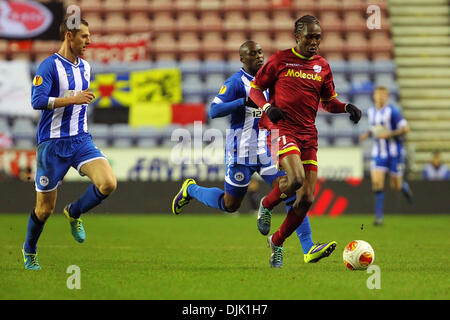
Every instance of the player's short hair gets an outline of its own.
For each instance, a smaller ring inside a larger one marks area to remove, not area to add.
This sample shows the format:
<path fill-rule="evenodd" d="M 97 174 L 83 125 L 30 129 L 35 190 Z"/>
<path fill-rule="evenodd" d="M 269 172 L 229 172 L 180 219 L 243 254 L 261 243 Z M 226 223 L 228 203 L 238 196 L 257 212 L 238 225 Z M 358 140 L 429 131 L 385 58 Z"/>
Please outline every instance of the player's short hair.
<path fill-rule="evenodd" d="M 311 15 L 305 15 L 296 20 L 295 25 L 294 34 L 298 34 L 302 32 L 303 32 L 307 25 L 312 23 L 316 24 L 320 26 L 319 20 L 315 17 Z"/>
<path fill-rule="evenodd" d="M 381 86 L 376 86 L 374 89 L 374 91 L 380 90 L 382 91 L 389 92 L 389 89 L 385 86 L 383 86 L 379 85 Z"/>
<path fill-rule="evenodd" d="M 70 17 L 66 17 L 61 24 L 59 28 L 59 30 L 60 40 L 63 41 L 65 40 L 65 34 L 70 31 L 71 32 L 74 37 L 79 30 L 80 32 L 80 29 L 74 28 L 70 28 L 69 30 L 68 23 L 68 18 Z M 84 26 L 89 26 L 88 22 L 85 20 L 81 18 L 80 21 L 80 27 L 82 23 Z"/>

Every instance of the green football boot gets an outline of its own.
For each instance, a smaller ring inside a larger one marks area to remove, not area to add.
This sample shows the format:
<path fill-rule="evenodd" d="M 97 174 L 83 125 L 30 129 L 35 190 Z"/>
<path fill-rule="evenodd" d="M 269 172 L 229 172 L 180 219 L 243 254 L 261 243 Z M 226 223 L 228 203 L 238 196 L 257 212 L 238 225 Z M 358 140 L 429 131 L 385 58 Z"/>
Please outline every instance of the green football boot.
<path fill-rule="evenodd" d="M 71 231 L 74 238 L 77 242 L 81 243 L 85 241 L 86 237 L 85 231 L 82 222 L 81 218 L 76 219 L 70 216 L 69 212 L 70 204 L 64 208 L 64 214 L 69 221 L 71 227 Z"/>
<path fill-rule="evenodd" d="M 187 193 L 187 189 L 189 185 L 196 184 L 195 180 L 189 178 L 184 181 L 184 182 L 180 190 L 176 195 L 173 200 L 172 205 L 172 210 L 173 214 L 177 215 L 181 213 L 183 208 L 184 207 L 190 202 L 191 198 Z"/>
<path fill-rule="evenodd" d="M 315 263 L 322 259 L 323 258 L 328 257 L 335 250 L 337 243 L 336 241 L 332 241 L 322 244 L 318 243 L 318 244 L 313 245 L 307 254 L 304 254 L 304 262 L 307 263 Z"/>
<path fill-rule="evenodd" d="M 30 270 L 39 270 L 40 268 L 40 266 L 37 257 L 37 253 L 26 253 L 24 249 L 22 247 L 22 251 L 25 269 Z"/>

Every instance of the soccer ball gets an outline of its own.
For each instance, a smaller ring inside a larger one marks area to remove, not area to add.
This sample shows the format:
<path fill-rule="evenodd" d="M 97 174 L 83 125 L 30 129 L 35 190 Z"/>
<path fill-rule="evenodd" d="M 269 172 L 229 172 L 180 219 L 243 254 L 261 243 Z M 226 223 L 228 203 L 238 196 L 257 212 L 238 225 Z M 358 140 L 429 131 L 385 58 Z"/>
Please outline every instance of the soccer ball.
<path fill-rule="evenodd" d="M 375 258 L 375 254 L 373 249 L 371 245 L 367 242 L 362 240 L 354 240 L 349 243 L 345 248 L 343 254 L 343 260 L 347 268 L 351 270 L 365 270 L 371 264 L 372 264 Z"/>

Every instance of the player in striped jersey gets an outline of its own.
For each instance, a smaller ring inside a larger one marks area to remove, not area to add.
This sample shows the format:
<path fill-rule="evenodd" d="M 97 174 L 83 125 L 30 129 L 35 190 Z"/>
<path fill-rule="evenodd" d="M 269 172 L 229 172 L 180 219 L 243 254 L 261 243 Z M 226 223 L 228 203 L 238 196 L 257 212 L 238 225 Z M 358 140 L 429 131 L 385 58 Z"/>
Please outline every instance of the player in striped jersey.
<path fill-rule="evenodd" d="M 85 233 L 80 215 L 88 211 L 99 204 L 116 189 L 117 182 L 111 167 L 103 154 L 93 143 L 87 127 L 87 106 L 94 98 L 94 94 L 89 91 L 91 68 L 88 62 L 81 58 L 90 42 L 89 24 L 82 18 L 79 25 L 72 26 L 66 18 L 60 26 L 60 32 L 62 43 L 60 50 L 47 58 L 41 63 L 33 80 L 31 99 L 33 109 L 41 110 L 41 117 L 37 132 L 37 166 L 35 180 L 35 187 L 37 194 L 35 207 L 32 211 L 29 218 L 26 238 L 22 251 L 26 269 L 40 269 L 37 257 L 37 243 L 46 221 L 54 210 L 57 197 L 57 188 L 70 168 L 73 167 L 79 171 L 80 175 L 89 177 L 92 183 L 81 197 L 64 208 L 64 213 L 68 220 L 75 240 L 81 243 L 85 240 Z"/>
<path fill-rule="evenodd" d="M 172 208 L 174 214 L 179 214 L 193 197 L 206 205 L 227 212 L 233 212 L 238 210 L 247 191 L 253 173 L 257 172 L 269 186 L 273 187 L 285 173 L 278 170 L 273 162 L 267 142 L 267 131 L 259 129 L 259 120 L 263 113 L 248 97 L 250 89 L 250 84 L 256 73 L 264 63 L 264 56 L 261 46 L 253 41 L 246 41 L 240 48 L 239 52 L 243 67 L 226 81 L 211 104 L 210 114 L 211 118 L 222 117 L 231 115 L 230 132 L 227 136 L 225 151 L 226 174 L 225 179 L 225 191 L 218 188 L 207 188 L 197 185 L 194 179 L 187 179 L 183 184 L 180 190 L 174 198 Z M 335 242 L 329 242 L 330 245 L 314 244 L 311 237 L 311 229 L 307 215 L 296 231 L 304 253 L 304 259 L 305 263 L 316 262 L 330 255 L 335 247 Z M 270 232 L 270 210 L 267 218 L 259 216 L 258 221 L 258 229 L 264 236 Z M 296 199 L 295 195 L 284 200 L 288 211 Z M 264 92 L 266 99 L 268 99 L 268 92 Z"/>
<path fill-rule="evenodd" d="M 374 140 L 372 148 L 371 173 L 372 189 L 375 196 L 375 214 L 376 216 L 375 225 L 380 225 L 383 223 L 384 189 L 385 175 L 389 170 L 390 176 L 390 185 L 394 190 L 401 191 L 410 203 L 412 200 L 412 193 L 408 184 L 403 178 L 404 168 L 404 154 L 403 143 L 404 137 L 409 131 L 408 125 L 406 120 L 398 109 L 388 103 L 389 95 L 389 90 L 385 87 L 380 86 L 374 89 L 373 98 L 375 103 L 375 107 L 371 107 L 368 111 L 368 118 L 370 130 L 360 136 L 360 142 L 373 135 Z"/>

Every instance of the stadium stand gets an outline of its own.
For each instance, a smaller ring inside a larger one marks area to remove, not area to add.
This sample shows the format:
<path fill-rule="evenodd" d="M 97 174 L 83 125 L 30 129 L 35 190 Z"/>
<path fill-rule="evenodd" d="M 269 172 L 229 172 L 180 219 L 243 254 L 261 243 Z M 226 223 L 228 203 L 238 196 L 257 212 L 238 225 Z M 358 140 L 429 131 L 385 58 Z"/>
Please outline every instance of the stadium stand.
<path fill-rule="evenodd" d="M 80 5 L 84 17 L 89 23 L 92 35 L 132 37 L 141 33 L 150 34 L 143 61 L 141 55 L 128 61 L 107 63 L 90 59 L 94 73 L 120 73 L 151 68 L 178 68 L 182 75 L 182 102 L 205 104 L 205 115 L 211 101 L 223 83 L 224 79 L 240 68 L 238 48 L 246 39 L 254 39 L 262 45 L 267 58 L 277 50 L 291 47 L 294 43 L 293 24 L 298 17 L 305 14 L 313 14 L 319 18 L 324 35 L 321 45 L 321 54 L 327 58 L 333 71 L 335 84 L 341 100 L 352 102 L 365 111 L 372 105 L 371 92 L 374 86 L 381 84 L 391 89 L 391 101 L 404 109 L 404 113 L 411 126 L 410 143 L 417 152 L 417 173 L 421 168 L 422 159 L 427 159 L 431 148 L 444 149 L 443 158 L 450 160 L 448 128 L 450 124 L 450 115 L 446 98 L 450 96 L 448 78 L 441 71 L 449 72 L 449 36 L 448 5 L 446 0 L 416 0 L 413 5 L 405 7 L 406 0 L 375 1 L 357 0 L 290 0 L 286 1 L 268 0 L 226 0 L 220 1 L 182 0 L 103 0 L 94 2 L 86 0 L 64 0 L 65 5 L 75 4 Z M 147 128 L 132 132 L 126 129 L 114 129 L 98 123 L 91 123 L 90 127 L 101 146 L 119 145 L 138 146 L 171 145 L 167 140 L 167 133 L 177 126 L 172 124 L 163 128 Z M 23 48 L 7 40 L 0 40 L 0 59 L 7 60 L 24 59 L 32 61 L 31 71 L 32 75 L 41 60 L 58 49 L 59 41 L 32 41 L 31 49 Z M 317 122 L 323 145 L 355 145 L 361 129 L 346 128 L 339 118 L 334 120 L 321 110 Z M 381 24 L 379 29 L 367 29 L 368 5 L 377 5 L 381 12 Z M 207 120 L 207 126 L 226 130 L 227 118 Z M 365 145 L 365 158 L 369 157 L 369 148 Z M 433 126 L 427 126 L 427 121 L 433 121 Z M 425 25 L 417 28 L 417 21 Z"/>

